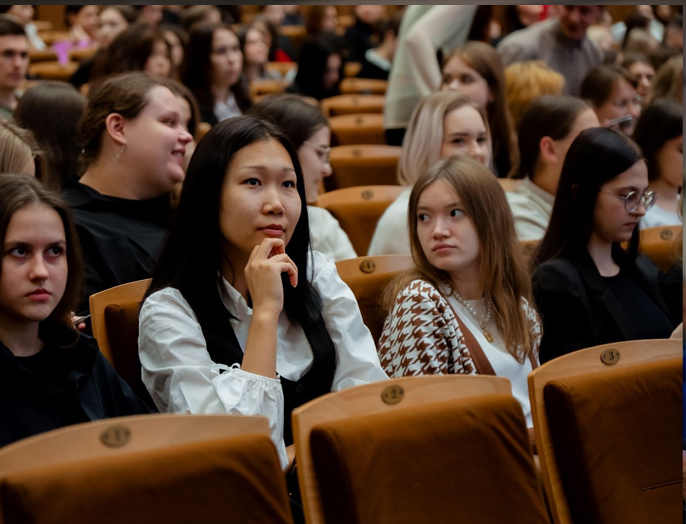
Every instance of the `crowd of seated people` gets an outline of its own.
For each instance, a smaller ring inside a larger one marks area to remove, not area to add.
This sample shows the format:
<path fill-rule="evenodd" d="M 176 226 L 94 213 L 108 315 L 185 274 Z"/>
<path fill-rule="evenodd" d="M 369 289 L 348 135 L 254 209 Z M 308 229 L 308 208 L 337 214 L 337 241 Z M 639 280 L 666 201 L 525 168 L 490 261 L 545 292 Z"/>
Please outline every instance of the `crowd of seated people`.
<path fill-rule="evenodd" d="M 641 6 L 613 26 L 610 6 L 299 6 L 63 6 L 69 33 L 56 42 L 26 6 L 5 6 L 0 15 L 0 425 L 0 446 L 43 432 L 86 421 L 149 412 L 264 415 L 284 468 L 293 442 L 291 411 L 327 393 L 396 377 L 435 374 L 486 374 L 507 377 L 529 427 L 533 426 L 527 378 L 539 365 L 580 349 L 613 342 L 679 337 L 683 327 L 681 255 L 675 256 L 668 273 L 640 249 L 644 231 L 671 227 L 680 237 L 683 214 L 683 39 L 681 7 Z M 355 144 L 397 153 L 397 197 L 370 227 L 369 252 L 357 253 L 335 214 L 317 205 L 326 177 L 336 177 L 335 127 L 324 107 L 347 96 L 349 113 L 364 100 L 383 99 L 378 134 L 387 144 Z M 139 311 L 139 358 L 148 398 L 139 400 L 98 349 L 89 320 L 89 296 L 120 285 L 151 278 Z M 408 255 L 414 268 L 396 275 L 377 299 L 386 321 L 378 345 L 366 325 L 356 297 L 337 271 L 337 261 L 384 255 Z M 70 74 L 56 79 L 31 74 L 35 54 L 53 50 L 58 61 L 72 60 Z M 647 35 L 649 46 L 635 44 Z"/>

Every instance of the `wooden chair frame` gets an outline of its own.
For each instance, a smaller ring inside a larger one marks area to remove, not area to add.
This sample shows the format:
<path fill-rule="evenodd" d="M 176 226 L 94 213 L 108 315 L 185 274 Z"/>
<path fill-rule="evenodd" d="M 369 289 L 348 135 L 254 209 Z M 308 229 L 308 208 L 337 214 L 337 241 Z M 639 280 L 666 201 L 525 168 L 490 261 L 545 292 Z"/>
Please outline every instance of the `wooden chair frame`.
<path fill-rule="evenodd" d="M 40 434 L 14 443 L 0 449 L 0 477 L 36 467 L 54 466 L 88 459 L 146 451 L 162 447 L 225 438 L 238 435 L 255 434 L 270 436 L 269 423 L 265 417 L 257 416 L 225 415 L 155 414 L 133 416 L 83 423 Z"/>
<path fill-rule="evenodd" d="M 298 476 L 306 520 L 307 524 L 325 524 L 318 484 L 313 465 L 309 439 L 313 427 L 319 424 L 350 417 L 383 413 L 450 400 L 474 397 L 491 394 L 511 395 L 510 381 L 504 377 L 453 375 L 428 375 L 416 377 L 407 377 L 382 381 L 328 394 L 312 401 L 298 408 L 293 411 L 293 431 L 296 449 Z M 387 395 L 402 395 L 402 400 L 394 405 L 387 404 L 381 397 Z"/>
<path fill-rule="evenodd" d="M 110 363 L 113 363 L 112 352 L 108 330 L 105 320 L 105 309 L 108 305 L 112 304 L 141 301 L 150 283 L 150 279 L 146 279 L 125 284 L 108 289 L 90 296 L 89 303 L 93 335 L 97 341 L 101 353 L 107 358 Z"/>
<path fill-rule="evenodd" d="M 531 372 L 528 377 L 528 386 L 537 445 L 546 496 L 554 524 L 573 524 L 569 507 L 560 475 L 558 464 L 551 438 L 549 423 L 545 409 L 543 390 L 547 383 L 556 379 L 602 372 L 607 369 L 612 369 L 668 359 L 682 359 L 682 340 L 665 340 L 644 340 L 623 342 L 598 346 L 573 352 L 546 363 Z M 601 359 L 601 354 L 607 354 L 610 350 L 619 351 L 621 357 L 615 365 L 605 365 Z"/>

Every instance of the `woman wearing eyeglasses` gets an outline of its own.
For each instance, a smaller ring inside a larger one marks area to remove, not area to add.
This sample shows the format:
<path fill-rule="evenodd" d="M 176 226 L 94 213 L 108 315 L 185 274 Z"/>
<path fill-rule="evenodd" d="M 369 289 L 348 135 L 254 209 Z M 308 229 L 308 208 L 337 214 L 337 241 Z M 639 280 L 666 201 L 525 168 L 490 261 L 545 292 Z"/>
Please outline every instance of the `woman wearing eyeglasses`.
<path fill-rule="evenodd" d="M 636 77 L 627 70 L 617 65 L 600 65 L 590 70 L 584 78 L 580 88 L 580 97 L 589 103 L 596 113 L 601 125 L 617 129 L 628 136 L 632 136 L 637 120 L 640 116 L 642 100 L 637 91 L 638 85 Z"/>
<path fill-rule="evenodd" d="M 548 229 L 535 255 L 537 266 L 533 280 L 535 300 L 543 322 L 543 336 L 539 358 L 544 362 L 579 349 L 619 341 L 669 337 L 675 326 L 675 312 L 670 312 L 664 297 L 657 267 L 645 256 L 637 257 L 639 242 L 638 223 L 655 201 L 654 193 L 648 190 L 648 169 L 637 146 L 618 131 L 602 127 L 584 130 L 572 144 L 565 159 Z"/>

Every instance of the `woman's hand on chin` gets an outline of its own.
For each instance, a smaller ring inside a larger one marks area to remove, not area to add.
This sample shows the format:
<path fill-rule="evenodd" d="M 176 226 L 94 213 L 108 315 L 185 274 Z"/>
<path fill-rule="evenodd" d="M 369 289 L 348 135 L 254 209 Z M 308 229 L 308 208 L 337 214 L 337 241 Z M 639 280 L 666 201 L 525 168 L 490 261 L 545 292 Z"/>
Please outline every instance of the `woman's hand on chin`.
<path fill-rule="evenodd" d="M 253 306 L 254 312 L 272 312 L 278 317 L 283 307 L 283 289 L 281 277 L 281 273 L 288 273 L 290 282 L 293 287 L 297 287 L 298 277 L 298 270 L 296 265 L 285 252 L 285 244 L 282 239 L 267 238 L 254 248 L 245 269 L 245 276 Z"/>

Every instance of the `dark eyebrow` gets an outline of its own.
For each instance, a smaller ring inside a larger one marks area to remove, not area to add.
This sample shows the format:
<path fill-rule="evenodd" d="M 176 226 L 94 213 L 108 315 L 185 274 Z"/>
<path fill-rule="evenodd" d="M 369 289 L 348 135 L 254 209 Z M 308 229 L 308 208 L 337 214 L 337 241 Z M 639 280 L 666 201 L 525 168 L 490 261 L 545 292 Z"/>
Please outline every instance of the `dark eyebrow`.
<path fill-rule="evenodd" d="M 261 171 L 267 171 L 270 169 L 266 166 L 262 165 L 249 165 L 247 166 L 243 166 L 239 169 L 241 170 L 245 170 L 247 169 Z M 280 171 L 287 172 L 295 172 L 294 168 L 288 167 L 283 167 Z"/>

